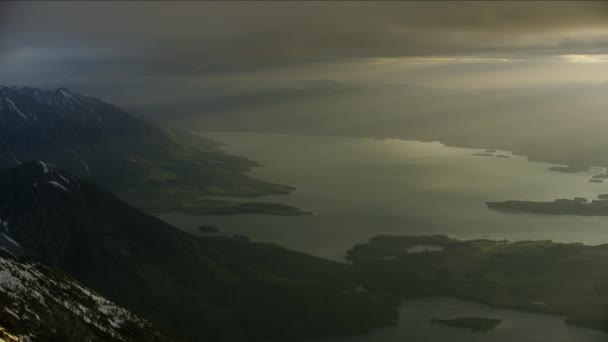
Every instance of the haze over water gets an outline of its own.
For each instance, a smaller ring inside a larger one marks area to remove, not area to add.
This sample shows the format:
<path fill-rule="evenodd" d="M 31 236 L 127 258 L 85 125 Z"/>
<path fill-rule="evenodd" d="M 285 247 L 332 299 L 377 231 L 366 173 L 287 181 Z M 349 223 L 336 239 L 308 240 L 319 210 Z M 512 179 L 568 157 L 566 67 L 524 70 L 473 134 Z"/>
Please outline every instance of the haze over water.
<path fill-rule="evenodd" d="M 256 200 L 283 203 L 315 212 L 313 216 L 284 217 L 259 215 L 213 216 L 189 216 L 179 213 L 165 214 L 160 217 L 186 231 L 198 234 L 198 226 L 202 224 L 217 225 L 223 232 L 247 235 L 257 241 L 272 242 L 323 257 L 343 260 L 348 249 L 378 234 L 443 234 L 464 239 L 484 238 L 517 240 L 534 239 L 593 244 L 608 243 L 608 217 L 558 216 L 504 213 L 487 209 L 484 202 L 514 199 L 531 200 L 552 200 L 556 198 L 577 196 L 593 199 L 599 194 L 608 192 L 608 184 L 589 183 L 587 179 L 603 170 L 574 174 L 549 171 L 550 164 L 527 161 L 526 157 L 510 155 L 508 151 L 496 151 L 511 158 L 474 156 L 484 150 L 447 147 L 437 142 L 423 142 L 392 139 L 382 140 L 360 138 L 230 132 L 205 132 L 204 136 L 223 142 L 225 151 L 258 161 L 263 165 L 250 172 L 253 177 L 297 187 L 290 195 L 268 196 Z M 564 317 L 511 310 L 495 309 L 468 301 L 450 298 L 421 298 L 404 302 L 397 325 L 360 336 L 323 340 L 327 342 L 373 342 L 377 341 L 456 342 L 556 341 L 598 342 L 607 340 L 606 333 L 564 324 Z M 493 330 L 480 333 L 431 323 L 430 318 L 452 318 L 466 315 L 502 319 L 501 323 Z"/>
<path fill-rule="evenodd" d="M 283 217 L 258 215 L 214 216 L 187 216 L 180 214 L 164 214 L 162 218 L 185 230 L 196 233 L 200 224 L 215 224 L 224 232 L 248 235 L 255 241 L 274 242 L 284 246 L 323 257 L 342 260 L 349 248 L 378 234 L 443 234 L 462 239 L 483 238 L 517 240 L 534 239 L 599 244 L 608 242 L 608 217 L 557 216 L 506 213 L 487 209 L 485 202 L 515 199 L 538 201 L 577 196 L 593 199 L 599 194 L 608 192 L 608 184 L 588 183 L 590 176 L 601 171 L 572 174 L 549 171 L 551 164 L 532 162 L 521 156 L 506 158 L 473 156 L 484 150 L 447 147 L 437 142 L 421 142 L 392 139 L 382 140 L 340 137 L 228 132 L 205 133 L 203 135 L 226 144 L 223 150 L 258 161 L 263 165 L 250 172 L 253 177 L 296 187 L 290 195 L 268 196 L 253 200 L 283 203 L 314 212 L 313 216 Z M 497 154 L 511 154 L 499 150 Z"/>

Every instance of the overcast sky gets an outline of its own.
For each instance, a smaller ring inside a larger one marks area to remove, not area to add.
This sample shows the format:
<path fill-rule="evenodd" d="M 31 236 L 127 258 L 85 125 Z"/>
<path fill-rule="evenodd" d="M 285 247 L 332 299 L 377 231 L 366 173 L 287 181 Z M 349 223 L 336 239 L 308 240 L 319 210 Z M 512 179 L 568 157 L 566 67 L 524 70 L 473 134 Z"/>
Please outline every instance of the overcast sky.
<path fill-rule="evenodd" d="M 215 91 L 266 86 L 300 80 L 326 79 L 361 85 L 387 83 L 395 83 L 464 88 L 509 87 L 580 82 L 604 82 L 608 80 L 608 2 L 513 2 L 499 1 L 477 2 L 318 2 L 285 3 L 277 2 L 87 2 L 28 2 L 0 2 L 0 85 L 18 84 L 47 87 L 66 86 L 124 104 L 184 100 Z"/>

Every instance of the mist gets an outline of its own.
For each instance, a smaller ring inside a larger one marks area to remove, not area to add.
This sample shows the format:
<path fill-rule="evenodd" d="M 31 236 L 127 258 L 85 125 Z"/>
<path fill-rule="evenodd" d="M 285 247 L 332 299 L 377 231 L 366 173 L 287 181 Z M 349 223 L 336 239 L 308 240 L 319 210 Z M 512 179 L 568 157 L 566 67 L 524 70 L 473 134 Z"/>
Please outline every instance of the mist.
<path fill-rule="evenodd" d="M 437 341 L 602 342 L 608 340 L 608 152 L 608 2 L 592 1 L 227 1 L 48 1 L 0 2 L 0 304 L 0 341 L 220 341 L 416 342 Z"/>

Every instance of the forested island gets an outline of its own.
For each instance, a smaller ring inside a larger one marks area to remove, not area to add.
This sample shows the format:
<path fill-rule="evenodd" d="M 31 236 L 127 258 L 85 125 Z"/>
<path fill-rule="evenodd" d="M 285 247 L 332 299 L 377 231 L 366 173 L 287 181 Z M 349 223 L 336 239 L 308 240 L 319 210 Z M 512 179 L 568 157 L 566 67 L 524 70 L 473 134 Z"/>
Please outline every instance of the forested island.
<path fill-rule="evenodd" d="M 562 215 L 600 216 L 608 216 L 608 201 L 601 194 L 598 200 L 588 201 L 583 198 L 577 197 L 573 199 L 557 199 L 551 202 L 511 200 L 499 202 L 487 202 L 486 204 L 490 209 L 537 214 Z"/>
<path fill-rule="evenodd" d="M 565 315 L 567 323 L 608 331 L 608 279 L 605 272 L 608 261 L 608 245 L 588 246 L 577 243 L 567 244 L 548 241 L 523 241 L 517 242 L 486 240 L 473 240 L 467 241 L 452 239 L 445 236 L 376 236 L 366 243 L 355 246 L 348 254 L 348 258 L 359 273 L 364 286 L 372 293 L 389 293 L 404 299 L 429 296 L 449 296 L 483 303 L 491 306 Z M 430 253 L 408 253 L 407 249 L 420 244 L 444 245 L 443 251 Z"/>
<path fill-rule="evenodd" d="M 458 317 L 451 319 L 431 319 L 431 322 L 459 328 L 465 328 L 470 330 L 474 332 L 483 332 L 488 331 L 495 328 L 503 320 L 486 318 L 463 316 L 465 317 Z"/>
<path fill-rule="evenodd" d="M 473 156 L 479 156 L 492 157 L 505 158 L 509 158 L 512 156 L 505 154 L 499 154 L 495 153 L 498 151 L 494 150 L 485 150 L 484 152 L 476 153 L 473 154 Z"/>
<path fill-rule="evenodd" d="M 219 232 L 219 228 L 212 226 L 206 225 L 202 225 L 200 226 L 199 227 L 199 231 L 203 233 L 217 233 Z"/>
<path fill-rule="evenodd" d="M 201 200 L 200 205 L 184 206 L 180 209 L 183 213 L 193 215 L 225 215 L 248 214 L 270 215 L 287 216 L 291 216 L 312 215 L 313 213 L 308 211 L 304 211 L 298 208 L 278 203 L 260 202 L 244 202 L 240 203 L 236 202 L 221 200 Z"/>
<path fill-rule="evenodd" d="M 550 171 L 560 172 L 567 173 L 577 173 L 587 171 L 589 168 L 586 166 L 573 165 L 569 165 L 567 166 L 554 166 L 549 168 Z"/>

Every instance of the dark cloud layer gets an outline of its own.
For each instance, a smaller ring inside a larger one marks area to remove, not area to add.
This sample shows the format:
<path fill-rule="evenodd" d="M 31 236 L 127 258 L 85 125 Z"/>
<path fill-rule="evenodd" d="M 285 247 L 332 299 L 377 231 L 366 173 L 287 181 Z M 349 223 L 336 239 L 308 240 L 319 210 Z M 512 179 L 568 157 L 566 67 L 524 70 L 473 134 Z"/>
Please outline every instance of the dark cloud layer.
<path fill-rule="evenodd" d="M 348 2 L 325 3 L 233 2 L 226 3 L 212 2 L 163 2 L 55 3 L 12 3 L 4 6 L 9 15 L 2 29 L 10 36 L 18 36 L 21 42 L 51 45 L 59 43 L 84 46 L 91 45 L 122 49 L 130 47 L 143 53 L 155 52 L 153 57 L 161 59 L 197 60 L 215 64 L 227 63 L 234 64 L 292 62 L 322 59 L 427 55 L 529 52 L 580 53 L 595 52 L 599 42 L 604 53 L 608 23 L 608 2 L 477 2 L 453 1 L 449 2 L 390 2 L 386 3 Z"/>
<path fill-rule="evenodd" d="M 292 67 L 301 71 L 289 77 L 295 78 L 308 72 L 307 65 L 347 63 L 385 58 L 461 56 L 491 58 L 527 59 L 569 55 L 608 54 L 608 2 L 557 1 L 519 2 L 496 1 L 480 2 L 451 1 L 445 2 L 159 2 L 68 2 L 0 2 L 0 76 L 8 80 L 22 82 L 88 84 L 87 89 L 115 87 L 150 83 L 151 78 L 163 78 L 165 82 L 195 82 L 196 77 L 215 78 L 219 76 Z"/>

